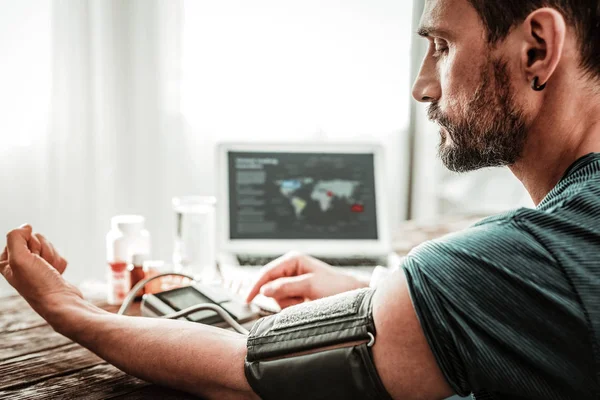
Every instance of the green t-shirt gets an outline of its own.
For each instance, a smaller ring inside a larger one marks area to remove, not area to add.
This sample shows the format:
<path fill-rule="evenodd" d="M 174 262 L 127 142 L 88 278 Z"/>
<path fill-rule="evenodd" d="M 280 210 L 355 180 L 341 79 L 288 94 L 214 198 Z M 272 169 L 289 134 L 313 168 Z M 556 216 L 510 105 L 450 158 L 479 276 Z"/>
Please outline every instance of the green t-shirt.
<path fill-rule="evenodd" d="M 462 397 L 474 392 L 477 400 L 532 399 L 600 399 L 599 371 L 600 347 L 600 153 L 592 153 L 578 160 L 536 209 L 525 208 L 487 219 L 466 230 L 425 244 L 415 249 L 406 259 L 403 265 L 415 309 L 433 353 L 450 386 Z"/>

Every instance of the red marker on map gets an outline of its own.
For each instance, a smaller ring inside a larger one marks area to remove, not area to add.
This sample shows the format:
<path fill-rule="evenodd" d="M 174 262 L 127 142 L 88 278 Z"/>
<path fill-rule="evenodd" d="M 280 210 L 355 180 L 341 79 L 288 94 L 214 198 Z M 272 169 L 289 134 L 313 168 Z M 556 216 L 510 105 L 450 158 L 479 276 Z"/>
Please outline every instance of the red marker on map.
<path fill-rule="evenodd" d="M 355 213 L 360 213 L 364 212 L 364 205 L 360 204 L 355 204 L 351 206 L 351 211 Z"/>
<path fill-rule="evenodd" d="M 329 191 L 327 193 L 328 198 L 329 197 L 333 197 L 333 192 Z"/>

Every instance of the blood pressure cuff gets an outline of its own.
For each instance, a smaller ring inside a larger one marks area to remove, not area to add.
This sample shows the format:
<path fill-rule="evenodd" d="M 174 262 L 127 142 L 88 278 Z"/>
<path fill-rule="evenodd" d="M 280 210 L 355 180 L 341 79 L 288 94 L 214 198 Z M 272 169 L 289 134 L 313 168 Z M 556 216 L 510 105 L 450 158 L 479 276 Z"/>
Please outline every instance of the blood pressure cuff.
<path fill-rule="evenodd" d="M 380 379 L 372 359 L 371 348 L 375 341 L 376 335 L 372 312 L 373 289 L 361 289 L 288 308 L 278 314 L 261 319 L 252 327 L 247 343 L 247 356 L 245 362 L 246 377 L 253 390 L 264 400 L 277 399 L 295 400 L 316 399 L 354 399 L 391 400 Z"/>

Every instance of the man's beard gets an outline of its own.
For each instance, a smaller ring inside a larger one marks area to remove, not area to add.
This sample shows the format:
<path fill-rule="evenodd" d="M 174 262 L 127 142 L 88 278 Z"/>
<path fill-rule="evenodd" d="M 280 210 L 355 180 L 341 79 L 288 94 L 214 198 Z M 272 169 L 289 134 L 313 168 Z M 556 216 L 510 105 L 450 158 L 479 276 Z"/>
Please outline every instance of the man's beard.
<path fill-rule="evenodd" d="M 527 136 L 526 125 L 522 111 L 517 110 L 506 63 L 499 60 L 490 60 L 482 70 L 481 79 L 482 83 L 475 93 L 473 100 L 466 107 L 460 118 L 452 119 L 442 113 L 437 103 L 432 103 L 429 108 L 428 113 L 429 118 L 439 124 L 446 132 L 441 131 L 441 140 L 438 151 L 441 159 L 445 166 L 452 171 L 459 172 L 466 172 L 488 167 L 512 165 L 521 157 Z M 490 69 L 494 70 L 493 81 L 490 76 Z"/>

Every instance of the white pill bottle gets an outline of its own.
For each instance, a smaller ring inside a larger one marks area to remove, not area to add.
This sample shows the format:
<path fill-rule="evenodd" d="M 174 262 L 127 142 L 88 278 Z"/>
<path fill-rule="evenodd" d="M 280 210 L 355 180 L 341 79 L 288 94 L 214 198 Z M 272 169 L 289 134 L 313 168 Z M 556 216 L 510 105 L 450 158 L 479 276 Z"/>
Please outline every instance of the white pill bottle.
<path fill-rule="evenodd" d="M 106 238 L 108 270 L 108 275 L 107 279 L 108 283 L 107 298 L 108 303 L 112 305 L 121 305 L 131 287 L 130 273 L 127 269 L 135 254 L 149 256 L 151 243 L 149 233 L 145 228 L 145 217 L 137 215 L 118 215 L 111 218 L 111 230 L 107 233 Z"/>

